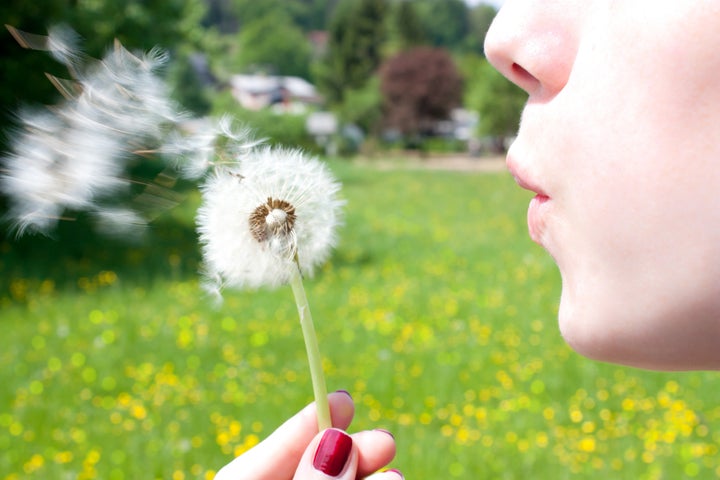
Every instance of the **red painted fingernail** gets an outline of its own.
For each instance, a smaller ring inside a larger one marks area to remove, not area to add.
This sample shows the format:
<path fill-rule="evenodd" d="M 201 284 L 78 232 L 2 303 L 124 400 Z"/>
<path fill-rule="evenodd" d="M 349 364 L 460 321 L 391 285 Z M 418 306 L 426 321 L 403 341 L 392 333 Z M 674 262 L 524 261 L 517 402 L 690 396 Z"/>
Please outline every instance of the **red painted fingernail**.
<path fill-rule="evenodd" d="M 339 475 L 342 471 L 350 455 L 352 448 L 352 441 L 351 437 L 341 430 L 333 429 L 328 429 L 324 432 L 317 449 L 313 461 L 313 467 L 327 475 L 334 477 Z"/>
<path fill-rule="evenodd" d="M 352 395 L 349 392 L 349 391 L 342 389 L 338 389 L 340 390 L 336 390 L 336 393 L 342 393 L 346 395 L 352 399 Z"/>

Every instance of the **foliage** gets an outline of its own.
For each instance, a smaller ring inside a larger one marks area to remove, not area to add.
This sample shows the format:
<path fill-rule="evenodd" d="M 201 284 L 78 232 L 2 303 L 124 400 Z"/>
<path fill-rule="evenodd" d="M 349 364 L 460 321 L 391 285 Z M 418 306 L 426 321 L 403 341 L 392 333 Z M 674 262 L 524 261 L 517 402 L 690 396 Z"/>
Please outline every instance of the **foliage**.
<path fill-rule="evenodd" d="M 382 98 L 379 87 L 379 77 L 373 76 L 362 88 L 347 90 L 344 96 L 344 100 L 342 104 L 338 106 L 338 114 L 341 121 L 346 124 L 353 124 L 359 127 L 366 133 L 377 134 L 382 116 Z"/>
<path fill-rule="evenodd" d="M 498 11 L 492 5 L 480 4 L 470 10 L 469 23 L 469 34 L 466 40 L 465 44 L 467 51 L 476 53 L 484 56 L 484 40 L 492 22 Z"/>
<path fill-rule="evenodd" d="M 307 32 L 317 30 L 325 30 L 333 9 L 338 2 L 344 0 L 297 0 L 289 2 L 285 1 L 283 3 L 289 11 L 295 22 L 303 31 Z"/>
<path fill-rule="evenodd" d="M 462 63 L 466 76 L 467 89 L 465 96 L 465 104 L 470 108 L 479 112 L 479 131 L 481 135 L 501 138 L 514 135 L 518 127 L 521 113 L 527 98 L 525 92 L 498 73 L 486 60 L 475 57 L 466 57 Z"/>
<path fill-rule="evenodd" d="M 418 134 L 431 133 L 437 121 L 447 119 L 452 109 L 459 105 L 461 98 L 462 80 L 449 53 L 443 49 L 427 47 L 418 47 L 398 54 L 384 63 L 380 71 L 381 89 L 384 101 L 385 123 L 389 126 L 396 128 L 404 134 L 412 136 Z"/>
<path fill-rule="evenodd" d="M 211 107 L 211 90 L 214 82 L 212 78 L 204 78 L 203 73 L 198 70 L 204 65 L 209 73 L 209 67 L 206 63 L 206 57 L 199 52 L 189 53 L 177 51 L 168 68 L 168 83 L 172 86 L 171 91 L 173 99 L 196 116 L 202 116 L 208 113 Z"/>
<path fill-rule="evenodd" d="M 337 0 L 228 0 L 230 13 L 238 19 L 241 27 L 254 22 L 271 14 L 281 12 L 289 16 L 293 24 L 303 31 L 324 30 L 333 7 Z"/>
<path fill-rule="evenodd" d="M 326 57 L 316 69 L 315 74 L 318 85 L 331 105 L 341 103 L 346 89 L 356 89 L 362 87 L 376 71 L 382 60 L 382 46 L 385 39 L 385 18 L 388 11 L 388 0 L 351 0 L 338 5 L 333 15 L 329 29 L 328 50 Z"/>
<path fill-rule="evenodd" d="M 469 8 L 463 0 L 415 0 L 415 5 L 431 45 L 453 50 L 461 47 L 470 32 Z"/>
<path fill-rule="evenodd" d="M 280 10 L 272 11 L 266 15 L 244 25 L 237 38 L 235 65 L 237 73 L 258 71 L 278 75 L 286 75 L 310 78 L 311 47 L 307 39 L 301 30 L 295 26 L 289 15 Z"/>
<path fill-rule="evenodd" d="M 410 1 L 401 1 L 395 8 L 394 17 L 393 17 L 398 46 L 402 50 L 428 43 L 428 35 L 416 10 L 415 4 Z"/>
<path fill-rule="evenodd" d="M 306 117 L 302 115 L 278 114 L 268 109 L 256 111 L 249 110 L 240 106 L 235 98 L 228 92 L 223 92 L 215 97 L 213 104 L 213 112 L 217 115 L 230 114 L 239 124 L 249 126 L 257 139 L 266 139 L 267 143 L 273 145 L 281 145 L 300 148 L 310 151 L 315 151 L 318 147 L 312 137 L 308 133 L 305 126 Z"/>
<path fill-rule="evenodd" d="M 716 478 L 720 467 L 720 409 L 716 404 L 720 378 L 713 372 L 657 373 L 592 362 L 569 351 L 554 325 L 561 282 L 551 258 L 528 239 L 525 218 L 528 197 L 508 175 L 376 169 L 337 162 L 331 165 L 345 185 L 346 221 L 335 256 L 317 277 L 307 282 L 330 388 L 348 390 L 355 398 L 356 412 L 351 431 L 381 427 L 394 432 L 399 450 L 393 464 L 409 478 L 586 479 Z M 312 398 L 300 330 L 289 290 L 229 293 L 223 306 L 215 309 L 203 296 L 197 281 L 198 253 L 193 216 L 198 197 L 191 194 L 180 208 L 159 219 L 146 241 L 135 245 L 95 238 L 77 222 L 64 224 L 56 240 L 36 237 L 0 242 L 0 300 L 3 334 L 0 338 L 0 469 L 5 479 L 211 479 L 218 468 L 257 443 Z"/>

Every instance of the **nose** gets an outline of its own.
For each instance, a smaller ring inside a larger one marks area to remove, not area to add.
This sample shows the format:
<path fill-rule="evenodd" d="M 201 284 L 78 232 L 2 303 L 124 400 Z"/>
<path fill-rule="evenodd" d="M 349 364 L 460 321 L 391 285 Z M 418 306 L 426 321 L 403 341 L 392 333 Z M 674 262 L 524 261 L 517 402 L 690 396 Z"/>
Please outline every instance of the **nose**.
<path fill-rule="evenodd" d="M 576 0 L 508 0 L 495 18 L 487 34 L 484 47 L 486 56 L 492 65 L 511 81 L 523 89 L 533 98 L 551 98 L 561 91 L 568 81 L 578 47 L 581 3 L 589 3 Z"/>

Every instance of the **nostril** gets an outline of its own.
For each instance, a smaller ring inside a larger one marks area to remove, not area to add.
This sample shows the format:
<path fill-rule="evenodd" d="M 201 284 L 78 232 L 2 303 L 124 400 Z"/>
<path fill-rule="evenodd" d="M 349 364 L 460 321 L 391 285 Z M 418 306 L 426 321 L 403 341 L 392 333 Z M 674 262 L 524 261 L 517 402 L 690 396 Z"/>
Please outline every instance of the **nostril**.
<path fill-rule="evenodd" d="M 511 67 L 512 76 L 511 80 L 519 86 L 528 92 L 533 89 L 539 84 L 539 80 L 528 71 L 517 63 L 513 63 Z"/>
<path fill-rule="evenodd" d="M 522 77 L 532 77 L 532 76 L 528 71 L 518 64 L 517 63 L 513 63 L 511 67 L 514 75 Z"/>

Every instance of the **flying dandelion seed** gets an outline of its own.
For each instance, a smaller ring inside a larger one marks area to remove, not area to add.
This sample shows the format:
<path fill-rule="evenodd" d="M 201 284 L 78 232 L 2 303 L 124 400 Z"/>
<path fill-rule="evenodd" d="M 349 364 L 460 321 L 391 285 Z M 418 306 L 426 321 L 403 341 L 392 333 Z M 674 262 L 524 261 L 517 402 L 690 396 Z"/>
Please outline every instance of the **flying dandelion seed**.
<path fill-rule="evenodd" d="M 31 34 L 7 27 L 22 47 L 49 51 L 55 59 L 66 65 L 73 78 L 69 80 L 48 76 L 65 98 L 63 102 L 48 109 L 25 109 L 18 113 L 19 128 L 10 136 L 10 152 L 2 159 L 3 171 L 0 181 L 0 189 L 9 199 L 8 216 L 19 236 L 27 232 L 48 233 L 67 212 L 83 210 L 102 218 L 112 217 L 113 230 L 122 226 L 123 219 L 132 220 L 128 225 L 138 225 L 140 215 L 107 215 L 106 211 L 119 211 L 104 204 L 118 195 L 129 192 L 131 182 L 127 176 L 128 165 L 138 147 L 160 145 L 164 139 L 185 117 L 169 97 L 167 88 L 156 73 L 168 58 L 160 49 L 151 50 L 147 55 L 136 56 L 117 43 L 101 60 L 86 58 L 79 49 L 77 35 L 67 27 L 52 27 L 48 36 Z"/>
<path fill-rule="evenodd" d="M 226 115 L 217 120 L 211 119 L 199 119 L 183 122 L 180 127 L 170 133 L 161 147 L 157 151 L 169 160 L 180 173 L 183 178 L 194 180 L 200 179 L 214 166 L 229 163 L 235 163 L 253 148 L 262 144 L 262 139 L 257 140 L 253 139 L 253 133 L 249 128 L 235 129 L 231 117 Z"/>

